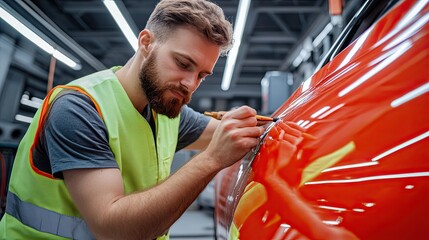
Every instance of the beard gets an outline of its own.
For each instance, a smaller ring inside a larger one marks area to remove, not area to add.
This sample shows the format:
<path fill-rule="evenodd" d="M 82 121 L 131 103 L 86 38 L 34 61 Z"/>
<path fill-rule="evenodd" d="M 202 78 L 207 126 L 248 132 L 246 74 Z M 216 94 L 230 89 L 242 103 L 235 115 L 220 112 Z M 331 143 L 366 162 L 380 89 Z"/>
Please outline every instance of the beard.
<path fill-rule="evenodd" d="M 140 85 L 146 96 L 149 102 L 151 108 L 155 110 L 159 114 L 165 115 L 170 118 L 174 118 L 178 116 L 181 110 L 182 106 L 188 103 L 191 99 L 191 95 L 187 89 L 187 88 L 180 84 L 177 86 L 173 84 L 163 84 L 159 77 L 156 67 L 157 66 L 156 61 L 156 51 L 154 50 L 149 56 L 143 66 L 139 76 L 140 81 Z M 184 98 L 167 97 L 166 94 L 167 91 L 175 91 L 181 94 Z"/>

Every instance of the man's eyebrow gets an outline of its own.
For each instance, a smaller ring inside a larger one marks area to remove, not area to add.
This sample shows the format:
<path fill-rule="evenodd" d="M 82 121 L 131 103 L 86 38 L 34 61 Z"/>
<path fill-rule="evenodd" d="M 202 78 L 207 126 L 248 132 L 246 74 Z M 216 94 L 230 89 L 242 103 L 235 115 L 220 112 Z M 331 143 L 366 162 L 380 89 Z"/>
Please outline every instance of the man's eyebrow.
<path fill-rule="evenodd" d="M 189 56 L 181 53 L 176 52 L 175 54 L 188 60 L 192 65 L 197 66 L 199 65 Z M 211 75 L 214 73 L 210 71 L 203 71 L 203 73 L 206 73 L 207 75 Z"/>

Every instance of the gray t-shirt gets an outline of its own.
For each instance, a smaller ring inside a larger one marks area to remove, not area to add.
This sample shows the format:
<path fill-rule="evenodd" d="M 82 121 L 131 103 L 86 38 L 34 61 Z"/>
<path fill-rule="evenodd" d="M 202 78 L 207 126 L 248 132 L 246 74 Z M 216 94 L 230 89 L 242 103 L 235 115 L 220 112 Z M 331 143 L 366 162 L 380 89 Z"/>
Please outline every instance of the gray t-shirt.
<path fill-rule="evenodd" d="M 52 106 L 41 133 L 38 143 L 33 151 L 33 161 L 38 168 L 47 172 L 51 172 L 55 177 L 62 178 L 62 171 L 71 169 L 94 168 L 119 168 L 108 143 L 108 138 L 107 129 L 90 98 L 78 92 L 71 92 L 60 96 L 56 99 Z M 198 139 L 206 127 L 210 119 L 186 106 L 181 110 L 178 140 L 176 152 Z"/>

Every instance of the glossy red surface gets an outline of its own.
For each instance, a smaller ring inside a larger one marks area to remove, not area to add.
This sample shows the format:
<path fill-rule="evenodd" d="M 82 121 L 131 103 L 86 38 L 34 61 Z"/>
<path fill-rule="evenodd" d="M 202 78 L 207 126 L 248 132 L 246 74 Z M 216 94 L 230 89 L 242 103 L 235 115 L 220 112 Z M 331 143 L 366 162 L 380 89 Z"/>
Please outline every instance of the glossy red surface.
<path fill-rule="evenodd" d="M 429 1 L 408 0 L 400 3 L 336 57 L 305 82 L 273 115 L 280 116 L 281 121 L 272 124 L 254 160 L 251 168 L 247 165 L 252 154 L 246 159 L 221 173 L 216 182 L 217 200 L 216 210 L 217 232 L 220 238 L 228 236 L 231 229 L 237 227 L 240 239 L 421 239 L 429 238 L 429 35 Z M 296 122 L 315 138 L 305 138 L 300 142 L 291 144 L 282 136 L 288 131 L 282 122 Z"/>

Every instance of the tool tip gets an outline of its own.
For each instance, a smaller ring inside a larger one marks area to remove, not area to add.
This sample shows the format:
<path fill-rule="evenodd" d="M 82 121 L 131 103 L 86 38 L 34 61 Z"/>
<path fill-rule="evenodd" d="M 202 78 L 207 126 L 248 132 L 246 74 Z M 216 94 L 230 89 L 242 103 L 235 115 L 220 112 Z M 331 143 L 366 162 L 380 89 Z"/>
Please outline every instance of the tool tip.
<path fill-rule="evenodd" d="M 279 120 L 279 117 L 274 117 L 273 120 L 273 122 L 275 122 Z"/>

